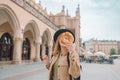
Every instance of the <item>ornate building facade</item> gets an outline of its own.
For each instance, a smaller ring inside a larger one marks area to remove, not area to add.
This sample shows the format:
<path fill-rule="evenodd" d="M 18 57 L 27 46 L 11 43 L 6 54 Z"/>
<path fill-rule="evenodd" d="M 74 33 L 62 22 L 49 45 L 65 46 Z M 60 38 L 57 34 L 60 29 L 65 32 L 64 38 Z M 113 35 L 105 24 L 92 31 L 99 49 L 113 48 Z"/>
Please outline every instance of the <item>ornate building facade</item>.
<path fill-rule="evenodd" d="M 78 44 L 79 44 L 80 32 L 80 15 L 78 9 L 76 13 L 76 17 L 72 18 L 68 16 L 65 15 L 63 11 L 59 14 L 54 15 L 50 14 L 50 15 L 44 10 L 42 6 L 34 2 L 36 1 L 32 0 L 0 0 L 0 63 L 3 62 L 16 63 L 20 63 L 28 61 L 39 61 L 41 60 L 41 56 L 45 54 L 49 56 L 50 57 L 52 53 L 53 43 L 53 36 L 55 31 L 62 27 L 70 29 L 75 33 L 76 37 L 77 51 L 79 51 Z M 59 21 L 58 19 L 59 17 Z M 61 15 L 63 16 L 60 16 Z"/>
<path fill-rule="evenodd" d="M 86 42 L 85 43 L 86 50 L 88 50 L 92 52 L 96 52 L 101 51 L 105 53 L 107 55 L 105 56 L 110 55 L 110 52 L 112 48 L 114 48 L 116 53 L 118 54 L 118 42 L 117 41 L 113 41 L 101 40 L 94 40 L 92 39 Z"/>
<path fill-rule="evenodd" d="M 70 30 L 75 34 L 76 38 L 76 43 L 75 41 L 76 46 L 76 50 L 79 54 L 80 50 L 79 52 L 79 47 L 81 43 L 80 32 L 80 13 L 79 4 L 76 11 L 76 13 L 75 17 L 73 17 L 69 16 L 68 11 L 68 9 L 65 14 L 65 9 L 64 5 L 62 10 L 60 11 L 62 12 L 57 13 L 56 15 L 50 14 L 50 17 L 49 17 L 52 22 L 56 24 L 54 25 L 56 25 L 60 28 L 65 28 Z"/>

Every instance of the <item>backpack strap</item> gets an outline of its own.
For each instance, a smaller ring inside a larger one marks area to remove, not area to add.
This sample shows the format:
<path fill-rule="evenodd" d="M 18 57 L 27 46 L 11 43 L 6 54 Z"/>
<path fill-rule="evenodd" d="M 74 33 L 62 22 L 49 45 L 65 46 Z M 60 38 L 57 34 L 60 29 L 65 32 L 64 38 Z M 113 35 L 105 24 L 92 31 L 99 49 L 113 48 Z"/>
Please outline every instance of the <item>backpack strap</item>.
<path fill-rule="evenodd" d="M 69 53 L 68 51 L 67 57 L 68 67 L 70 67 L 70 62 L 69 57 Z M 70 80 L 72 80 L 72 76 L 70 74 Z"/>

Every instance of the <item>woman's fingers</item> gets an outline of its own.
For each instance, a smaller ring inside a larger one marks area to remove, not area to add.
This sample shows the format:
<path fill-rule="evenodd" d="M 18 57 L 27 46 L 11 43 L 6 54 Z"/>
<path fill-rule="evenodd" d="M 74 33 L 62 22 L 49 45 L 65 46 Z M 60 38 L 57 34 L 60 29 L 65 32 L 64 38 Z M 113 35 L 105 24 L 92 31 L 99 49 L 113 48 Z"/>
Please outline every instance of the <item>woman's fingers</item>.
<path fill-rule="evenodd" d="M 48 59 L 48 57 L 49 56 L 45 55 L 43 56 L 43 60 Z"/>
<path fill-rule="evenodd" d="M 68 48 L 70 48 L 74 47 L 73 43 L 68 44 L 65 46 Z"/>
<path fill-rule="evenodd" d="M 69 51 L 70 52 L 74 50 L 75 50 L 75 44 L 71 43 L 69 44 L 67 44 L 66 47 Z"/>
<path fill-rule="evenodd" d="M 47 55 L 44 55 L 43 57 L 43 61 L 46 65 L 49 64 L 49 59 Z"/>

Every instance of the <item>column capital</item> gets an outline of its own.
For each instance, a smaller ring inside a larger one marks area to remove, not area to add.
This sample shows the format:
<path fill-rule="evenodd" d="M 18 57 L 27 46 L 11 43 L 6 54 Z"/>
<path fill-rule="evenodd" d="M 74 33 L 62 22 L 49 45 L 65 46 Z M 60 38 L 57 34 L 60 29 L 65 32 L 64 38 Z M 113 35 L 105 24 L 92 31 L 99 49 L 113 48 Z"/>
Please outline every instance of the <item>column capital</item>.
<path fill-rule="evenodd" d="M 39 36 L 35 41 L 36 44 L 41 44 L 42 42 L 42 38 Z"/>
<path fill-rule="evenodd" d="M 23 38 L 21 37 L 14 37 L 13 40 L 16 41 L 23 41 Z"/>
<path fill-rule="evenodd" d="M 23 34 L 22 34 L 18 31 L 19 32 L 14 32 L 14 36 L 13 40 L 16 41 L 17 41 L 21 40 L 22 42 L 23 38 Z"/>
<path fill-rule="evenodd" d="M 53 43 L 50 43 L 47 45 L 52 47 L 53 45 Z"/>
<path fill-rule="evenodd" d="M 41 42 L 39 41 L 35 41 L 35 44 L 39 44 L 40 46 Z"/>

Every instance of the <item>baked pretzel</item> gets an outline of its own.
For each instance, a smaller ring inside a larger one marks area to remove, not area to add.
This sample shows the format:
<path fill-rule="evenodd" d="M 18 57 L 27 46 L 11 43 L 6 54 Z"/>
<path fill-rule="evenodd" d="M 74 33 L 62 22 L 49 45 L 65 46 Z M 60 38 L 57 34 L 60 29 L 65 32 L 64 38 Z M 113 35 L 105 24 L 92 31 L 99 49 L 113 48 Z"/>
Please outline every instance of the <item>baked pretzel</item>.
<path fill-rule="evenodd" d="M 74 41 L 74 38 L 72 34 L 68 32 L 65 32 L 61 34 L 60 40 L 60 44 L 65 45 L 71 43 L 75 42 Z"/>

